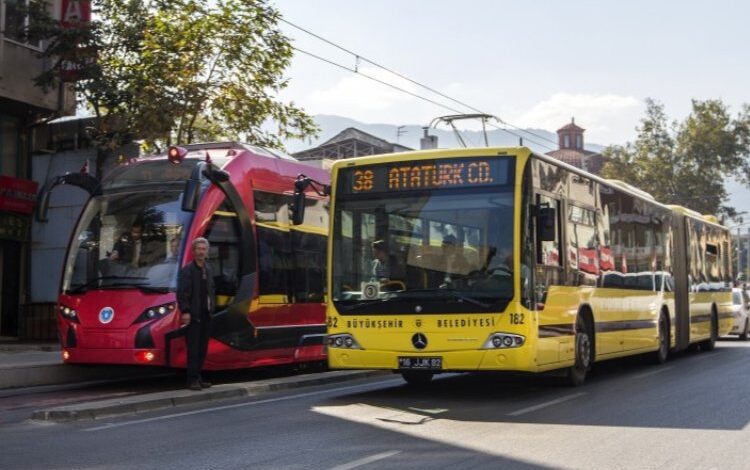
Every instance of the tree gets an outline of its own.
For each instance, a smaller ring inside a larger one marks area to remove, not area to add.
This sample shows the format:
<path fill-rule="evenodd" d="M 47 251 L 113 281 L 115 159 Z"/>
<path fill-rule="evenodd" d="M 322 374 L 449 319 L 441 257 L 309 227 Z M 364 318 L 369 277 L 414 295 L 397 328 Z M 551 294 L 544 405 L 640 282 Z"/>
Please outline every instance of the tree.
<path fill-rule="evenodd" d="M 637 130 L 638 136 L 635 142 L 620 146 L 609 146 L 603 153 L 607 160 L 601 174 L 605 177 L 623 180 L 650 193 L 658 200 L 665 203 L 682 205 L 702 213 L 718 214 L 732 218 L 737 216 L 736 210 L 726 204 L 727 194 L 724 183 L 726 178 L 734 176 L 746 184 L 750 183 L 750 106 L 744 105 L 736 117 L 730 116 L 728 109 L 721 100 L 693 101 L 691 114 L 681 123 L 669 123 L 662 104 L 648 98 L 646 114 Z"/>
<path fill-rule="evenodd" d="M 312 120 L 300 107 L 277 100 L 278 93 L 289 84 L 282 74 L 293 56 L 290 41 L 278 28 L 279 12 L 262 0 L 93 0 L 94 21 L 65 28 L 45 14 L 42 0 L 32 5 L 30 34 L 47 39 L 49 44 L 42 55 L 55 59 L 54 68 L 36 78 L 36 85 L 46 88 L 57 85 L 64 62 L 73 63 L 78 75 L 75 87 L 82 104 L 97 117 L 97 126 L 91 134 L 101 150 L 111 150 L 136 137 L 145 149 L 160 149 L 167 145 L 189 143 L 197 139 L 244 139 L 259 145 L 282 148 L 284 139 L 306 137 L 318 131 Z M 270 120 L 276 124 L 274 132 L 270 132 L 261 127 Z"/>

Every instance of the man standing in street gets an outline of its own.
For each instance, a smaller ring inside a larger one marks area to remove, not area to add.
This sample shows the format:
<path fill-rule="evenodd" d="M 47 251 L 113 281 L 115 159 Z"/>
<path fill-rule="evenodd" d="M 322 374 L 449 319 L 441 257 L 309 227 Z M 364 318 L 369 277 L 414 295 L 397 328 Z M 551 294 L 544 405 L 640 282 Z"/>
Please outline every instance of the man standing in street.
<path fill-rule="evenodd" d="M 211 269 L 207 262 L 209 243 L 205 238 L 200 237 L 193 240 L 191 247 L 194 260 L 179 271 L 177 294 L 178 306 L 181 312 L 181 324 L 186 327 L 187 361 L 187 388 L 191 390 L 199 390 L 210 387 L 211 384 L 202 380 L 201 373 L 207 350 L 209 340 L 211 316 L 215 305 L 215 289 Z"/>

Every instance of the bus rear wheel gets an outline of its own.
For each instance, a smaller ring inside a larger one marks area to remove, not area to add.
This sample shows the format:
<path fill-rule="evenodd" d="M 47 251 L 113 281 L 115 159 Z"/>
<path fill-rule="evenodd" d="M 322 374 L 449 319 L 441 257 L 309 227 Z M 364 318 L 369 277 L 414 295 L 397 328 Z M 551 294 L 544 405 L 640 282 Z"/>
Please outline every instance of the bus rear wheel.
<path fill-rule="evenodd" d="M 593 349 L 592 344 L 591 329 L 587 321 L 579 315 L 576 322 L 575 347 L 575 363 L 567 371 L 566 381 L 571 386 L 581 386 L 585 381 L 587 373 L 591 366 L 591 361 Z"/>
<path fill-rule="evenodd" d="M 659 317 L 658 327 L 659 341 L 659 349 L 654 353 L 653 358 L 654 363 L 659 364 L 665 363 L 667 359 L 669 351 L 670 339 L 669 325 L 666 314 L 662 312 Z"/>
<path fill-rule="evenodd" d="M 739 336 L 739 340 L 743 341 L 747 341 L 749 337 L 750 321 L 750 319 L 746 319 L 744 323 L 744 328 L 742 332 L 741 332 Z"/>
<path fill-rule="evenodd" d="M 718 336 L 718 320 L 717 315 L 714 310 L 711 315 L 711 329 L 710 338 L 700 343 L 700 347 L 702 351 L 714 351 L 715 347 Z"/>
<path fill-rule="evenodd" d="M 422 371 L 402 371 L 401 374 L 404 380 L 411 386 L 419 387 L 428 385 L 431 381 L 434 375 L 432 372 Z"/>

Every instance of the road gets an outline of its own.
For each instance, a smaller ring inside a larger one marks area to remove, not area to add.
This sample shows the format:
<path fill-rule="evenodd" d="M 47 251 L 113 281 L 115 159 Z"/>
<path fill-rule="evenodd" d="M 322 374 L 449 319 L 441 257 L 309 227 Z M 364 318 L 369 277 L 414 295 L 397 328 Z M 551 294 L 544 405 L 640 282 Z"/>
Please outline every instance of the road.
<path fill-rule="evenodd" d="M 425 390 L 407 387 L 398 376 L 383 376 L 360 381 L 133 416 L 65 424 L 52 424 L 27 421 L 0 423 L 0 469 L 87 469 L 100 468 L 259 469 L 496 468 L 647 469 L 744 469 L 750 467 L 750 374 L 750 344 L 732 340 L 721 341 L 714 352 L 682 354 L 661 366 L 644 365 L 634 358 L 598 364 L 584 387 L 563 387 L 555 377 L 475 374 L 455 374 L 438 379 Z"/>

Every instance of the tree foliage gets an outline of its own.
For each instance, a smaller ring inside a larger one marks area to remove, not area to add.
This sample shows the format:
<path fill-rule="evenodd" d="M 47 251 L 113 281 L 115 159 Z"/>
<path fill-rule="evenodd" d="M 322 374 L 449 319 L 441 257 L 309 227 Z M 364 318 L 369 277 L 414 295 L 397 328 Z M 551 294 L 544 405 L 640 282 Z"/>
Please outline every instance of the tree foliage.
<path fill-rule="evenodd" d="M 735 118 L 731 116 L 727 107 L 721 100 L 692 101 L 692 111 L 683 122 L 669 122 L 662 105 L 648 98 L 646 113 L 639 126 L 637 139 L 622 146 L 610 146 L 603 153 L 607 160 L 601 174 L 606 177 L 623 180 L 650 193 L 658 200 L 665 203 L 682 205 L 702 213 L 718 214 L 730 217 L 737 216 L 735 208 L 726 205 L 727 195 L 725 180 L 732 176 L 746 184 L 750 183 L 750 106 L 745 105 Z"/>
<path fill-rule="evenodd" d="M 312 120 L 300 107 L 279 101 L 278 94 L 289 82 L 282 76 L 293 55 L 289 39 L 278 29 L 279 13 L 264 0 L 92 0 L 94 20 L 90 24 L 65 29 L 45 15 L 42 8 L 32 6 L 31 34 L 48 39 L 44 55 L 56 60 L 54 68 L 36 79 L 38 87 L 55 86 L 60 77 L 60 68 L 64 62 L 73 63 L 79 72 L 76 89 L 83 104 L 95 114 L 98 122 L 94 137 L 103 148 L 113 148 L 133 137 L 141 139 L 145 147 L 155 148 L 201 140 L 242 138 L 259 145 L 282 148 L 284 139 L 305 137 L 318 131 Z M 262 125 L 270 121 L 276 125 L 272 132 Z"/>

